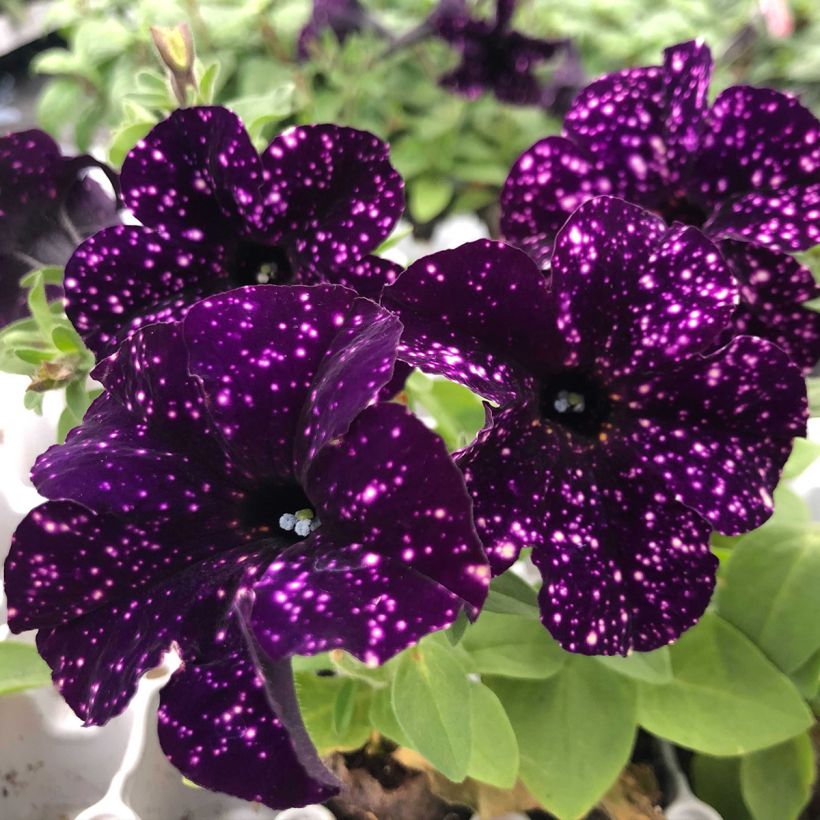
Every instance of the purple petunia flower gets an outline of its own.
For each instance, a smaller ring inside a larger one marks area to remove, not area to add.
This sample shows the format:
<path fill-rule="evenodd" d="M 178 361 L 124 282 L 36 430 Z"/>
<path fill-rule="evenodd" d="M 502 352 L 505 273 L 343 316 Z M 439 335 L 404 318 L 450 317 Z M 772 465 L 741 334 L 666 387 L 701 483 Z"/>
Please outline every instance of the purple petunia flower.
<path fill-rule="evenodd" d="M 0 326 L 22 315 L 25 303 L 19 284 L 20 278 L 29 271 L 49 265 L 63 266 L 82 239 L 101 228 L 118 223 L 116 198 L 109 195 L 97 182 L 85 175 L 86 170 L 93 167 L 101 168 L 109 177 L 116 192 L 117 178 L 111 170 L 88 155 L 65 157 L 51 137 L 38 129 L 0 136 Z"/>
<path fill-rule="evenodd" d="M 352 34 L 368 30 L 374 30 L 384 33 L 381 27 L 363 6 L 359 0 L 313 0 L 311 15 L 307 23 L 300 32 L 297 44 L 297 54 L 300 59 L 306 59 L 309 55 L 310 44 L 316 41 L 324 31 L 330 30 L 341 44 Z"/>
<path fill-rule="evenodd" d="M 599 194 L 617 195 L 660 214 L 668 223 L 678 222 L 698 226 L 716 242 L 740 285 L 742 300 L 734 320 L 734 333 L 756 333 L 779 344 L 804 371 L 810 369 L 820 356 L 820 315 L 800 305 L 820 294 L 811 272 L 789 255 L 820 242 L 820 122 L 795 99 L 779 92 L 745 86 L 728 87 L 709 107 L 707 94 L 713 65 L 709 49 L 700 42 L 688 42 L 665 50 L 664 65 L 630 69 L 605 76 L 589 85 L 575 100 L 564 122 L 564 137 L 548 137 L 527 150 L 515 164 L 502 191 L 502 233 L 507 240 L 528 251 L 541 264 L 547 265 L 555 235 L 576 206 Z"/>
<path fill-rule="evenodd" d="M 695 623 L 711 598 L 717 561 L 708 548 L 710 532 L 739 533 L 758 526 L 772 514 L 772 493 L 794 437 L 805 434 L 807 405 L 804 381 L 783 351 L 763 339 L 742 336 L 710 355 L 702 355 L 729 321 L 737 300 L 737 288 L 716 246 L 695 227 L 667 226 L 660 218 L 617 198 L 599 197 L 580 206 L 557 235 L 549 280 L 529 256 L 501 242 L 481 241 L 420 259 L 385 290 L 384 305 L 397 312 L 405 327 L 400 356 L 411 364 L 462 383 L 497 406 L 488 408 L 490 419 L 475 441 L 457 456 L 473 499 L 477 527 L 496 573 L 505 570 L 527 546 L 545 581 L 539 597 L 543 621 L 555 638 L 569 651 L 596 654 L 647 651 L 670 642 Z"/>
<path fill-rule="evenodd" d="M 522 105 L 538 104 L 555 92 L 546 91 L 534 72 L 537 65 L 555 56 L 568 45 L 567 40 L 550 40 L 531 38 L 509 28 L 517 0 L 497 0 L 495 20 L 472 19 L 463 0 L 442 0 L 427 20 L 429 28 L 461 52 L 461 62 L 454 70 L 441 78 L 441 85 L 469 98 L 475 98 L 489 90 L 501 101 Z"/>
<path fill-rule="evenodd" d="M 38 491 L 48 499 L 19 525 L 5 569 L 11 630 L 39 629 L 36 643 L 65 699 L 87 724 L 101 724 L 124 709 L 139 679 L 174 644 L 183 663 L 161 693 L 159 728 L 161 745 L 175 766 L 199 784 L 280 808 L 325 799 L 336 781 L 321 766 L 299 720 L 287 658 L 342 647 L 370 664 L 385 660 L 429 632 L 450 625 L 462 607 L 479 608 L 486 595 L 490 569 L 474 528 L 464 480 L 440 440 L 400 404 L 371 403 L 392 372 L 401 325 L 388 311 L 340 286 L 247 287 L 211 297 L 192 307 L 183 321 L 153 325 L 137 332 L 94 371 L 106 390 L 63 444 L 40 456 L 31 475 Z"/>
<path fill-rule="evenodd" d="M 259 157 L 237 115 L 221 107 L 179 109 L 152 130 L 127 156 L 121 174 L 124 201 L 143 225 L 108 228 L 86 241 L 72 257 L 66 271 L 67 314 L 90 348 L 100 357 L 110 353 L 124 336 L 146 323 L 178 319 L 198 298 L 244 285 L 330 282 L 350 285 L 363 295 L 376 295 L 397 270 L 391 262 L 367 255 L 389 235 L 403 210 L 403 181 L 388 160 L 388 145 L 367 132 L 328 124 L 296 127 L 276 137 Z"/>

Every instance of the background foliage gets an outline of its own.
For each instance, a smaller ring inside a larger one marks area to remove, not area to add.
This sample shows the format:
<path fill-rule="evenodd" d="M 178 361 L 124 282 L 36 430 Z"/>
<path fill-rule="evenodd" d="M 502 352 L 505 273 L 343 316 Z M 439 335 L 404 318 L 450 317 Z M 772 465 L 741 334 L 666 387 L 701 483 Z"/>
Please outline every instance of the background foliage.
<path fill-rule="evenodd" d="M 690 768 L 696 791 L 730 820 L 786 820 L 797 818 L 810 797 L 815 775 L 816 717 L 820 706 L 820 529 L 790 485 L 818 457 L 818 447 L 799 440 L 776 496 L 777 514 L 758 531 L 738 538 L 715 537 L 714 549 L 721 562 L 716 597 L 703 621 L 670 647 L 625 658 L 586 658 L 565 653 L 539 624 L 536 589 L 526 561 L 494 581 L 487 606 L 475 625 L 462 619 L 444 633 L 434 634 L 379 669 L 368 668 L 343 652 L 296 660 L 296 681 L 306 725 L 321 753 L 354 749 L 388 739 L 457 787 L 455 794 L 480 809 L 496 802 L 501 789 L 518 808 L 539 804 L 563 820 L 583 816 L 604 796 L 632 758 L 637 737 L 693 751 Z M 156 57 L 148 27 L 189 21 L 196 39 L 198 89 L 190 91 L 190 102 L 227 104 L 241 115 L 259 146 L 285 126 L 327 120 L 370 130 L 391 142 L 393 162 L 408 182 L 408 215 L 421 235 L 448 213 L 479 212 L 492 228 L 498 191 L 515 156 L 539 138 L 559 130 L 559 120 L 539 108 L 513 108 L 487 96 L 470 103 L 439 88 L 435 82 L 457 59 L 447 46 L 433 40 L 390 54 L 387 41 L 373 34 L 353 36 L 342 46 L 330 35 L 321 40 L 308 62 L 294 62 L 295 40 L 309 10 L 303 0 L 58 0 L 50 12 L 68 45 L 39 54 L 33 69 L 48 77 L 37 109 L 43 128 L 83 150 L 103 147 L 115 167 L 139 138 L 178 104 Z M 564 0 L 556 2 L 522 2 L 517 26 L 539 36 L 575 38 L 588 75 L 656 61 L 665 46 L 697 35 L 707 39 L 718 61 L 713 91 L 740 81 L 797 91 L 817 111 L 820 95 L 820 11 L 811 0 L 794 2 L 795 32 L 783 40 L 770 36 L 753 0 L 679 0 L 662 4 L 641 0 Z M 66 385 L 67 404 L 58 435 L 78 423 L 93 396 L 86 386 L 92 360 L 58 305 L 45 301 L 45 285 L 60 281 L 62 271 L 50 269 L 28 275 L 30 317 L 0 331 L 0 368 L 32 377 L 27 403 L 37 410 L 44 390 Z M 438 431 L 452 450 L 467 444 L 484 421 L 481 402 L 461 387 L 416 373 L 409 380 L 403 400 Z M 0 647 L 0 693 L 42 684 L 48 672 L 30 647 L 4 642 Z M 397 34 L 413 29 L 433 5 L 419 0 L 370 0 L 383 25 Z M 815 380 L 809 393 L 820 398 Z"/>

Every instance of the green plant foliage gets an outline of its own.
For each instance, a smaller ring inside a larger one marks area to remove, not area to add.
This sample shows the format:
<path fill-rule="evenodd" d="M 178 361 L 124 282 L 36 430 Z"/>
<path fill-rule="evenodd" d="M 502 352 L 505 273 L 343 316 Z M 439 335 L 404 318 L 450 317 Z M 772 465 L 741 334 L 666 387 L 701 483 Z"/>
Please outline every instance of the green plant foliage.
<path fill-rule="evenodd" d="M 540 611 L 538 607 L 536 592 L 531 586 L 512 571 L 508 571 L 492 580 L 483 611 L 496 613 L 516 615 L 540 621 Z"/>
<path fill-rule="evenodd" d="M 813 717 L 794 685 L 772 664 L 754 644 L 732 625 L 714 613 L 706 613 L 699 624 L 681 637 L 679 642 L 670 647 L 673 681 L 660 685 L 640 683 L 639 714 L 641 725 L 651 732 L 683 746 L 714 755 L 734 755 L 766 748 L 803 732 L 813 724 Z"/>
<path fill-rule="evenodd" d="M 591 658 L 572 656 L 557 674 L 545 680 L 533 681 L 493 678 L 487 682 L 503 704 L 517 737 L 521 762 L 520 777 L 535 797 L 551 812 L 563 820 L 573 820 L 588 811 L 613 783 L 629 759 L 637 726 L 635 683 L 615 674 Z"/>
<path fill-rule="evenodd" d="M 369 687 L 350 678 L 335 676 L 317 675 L 309 670 L 295 673 L 296 692 L 303 720 L 310 736 L 320 753 L 336 750 L 351 750 L 361 747 L 366 741 L 370 733 L 369 711 L 372 691 Z"/>
<path fill-rule="evenodd" d="M 31 645 L 12 641 L 2 641 L 0 645 L 0 696 L 28 689 L 48 686 L 51 682 L 51 676 L 49 668 L 39 656 L 35 647 Z"/>
<path fill-rule="evenodd" d="M 471 703 L 472 687 L 460 662 L 449 648 L 428 638 L 402 655 L 392 685 L 392 704 L 399 725 L 412 747 L 450 780 L 459 782 L 467 776 L 472 754 Z"/>
<path fill-rule="evenodd" d="M 482 683 L 472 682 L 470 695 L 472 744 L 471 753 L 467 772 L 470 777 L 502 789 L 511 788 L 517 780 L 519 769 L 519 752 L 515 733 L 503 706 L 495 693 Z"/>
<path fill-rule="evenodd" d="M 657 650 L 645 653 L 633 652 L 626 657 L 616 656 L 600 656 L 596 659 L 613 671 L 630 678 L 655 684 L 662 684 L 672 682 L 673 676 L 671 657 L 668 647 L 663 647 Z"/>
<path fill-rule="evenodd" d="M 716 605 L 721 615 L 744 633 L 784 672 L 792 673 L 808 661 L 820 647 L 820 525 L 804 525 L 772 524 L 740 538 L 723 575 L 723 582 L 716 597 Z"/>
<path fill-rule="evenodd" d="M 776 746 L 745 756 L 740 763 L 740 783 L 743 799 L 755 820 L 796 820 L 809 799 L 816 774 L 815 759 L 811 741 L 808 735 L 803 734 Z"/>
<path fill-rule="evenodd" d="M 551 637 L 540 622 L 517 615 L 505 615 L 485 611 L 474 625 L 468 629 L 460 645 L 468 653 L 473 670 L 482 674 L 535 679 L 547 678 L 560 670 L 569 655 Z"/>
<path fill-rule="evenodd" d="M 701 754 L 696 754 L 693 759 L 691 767 L 692 785 L 697 796 L 718 811 L 724 820 L 755 820 L 744 802 L 740 784 L 740 774 L 741 758 L 737 757 L 719 758 Z"/>

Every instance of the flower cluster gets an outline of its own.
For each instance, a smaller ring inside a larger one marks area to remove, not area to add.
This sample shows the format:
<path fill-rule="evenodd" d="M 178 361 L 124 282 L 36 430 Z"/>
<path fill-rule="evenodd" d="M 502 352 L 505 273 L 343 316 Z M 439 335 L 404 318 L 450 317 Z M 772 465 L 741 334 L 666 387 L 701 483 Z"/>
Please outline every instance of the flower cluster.
<path fill-rule="evenodd" d="M 669 49 L 664 68 L 637 69 L 598 81 L 580 95 L 566 121 L 567 136 L 538 143 L 518 161 L 505 188 L 503 225 L 510 244 L 486 239 L 420 259 L 404 271 L 372 254 L 402 214 L 402 181 L 390 164 L 386 145 L 369 133 L 328 125 L 303 126 L 283 133 L 259 156 L 236 115 L 218 107 L 180 109 L 137 144 L 122 167 L 122 197 L 139 223 L 105 228 L 80 244 L 66 267 L 67 314 L 99 359 L 94 375 L 105 388 L 79 426 L 37 460 L 31 478 L 45 501 L 19 524 L 5 568 L 11 630 L 38 629 L 37 645 L 65 699 L 87 724 L 101 724 L 125 708 L 140 678 L 174 646 L 183 662 L 161 693 L 159 733 L 166 755 L 194 782 L 279 808 L 325 799 L 339 786 L 309 742 L 295 698 L 289 659 L 341 647 L 372 666 L 484 605 L 491 575 L 504 572 L 527 547 L 543 578 L 539 602 L 545 628 L 570 652 L 614 655 L 671 643 L 702 616 L 715 585 L 710 533 L 741 533 L 765 522 L 793 437 L 805 434 L 807 403 L 802 373 L 817 338 L 800 302 L 813 293 L 792 253 L 818 238 L 817 121 L 791 98 L 746 88 L 727 91 L 707 110 L 708 52 L 696 43 Z M 461 383 L 486 400 L 486 423 L 473 442 L 454 454 L 400 403 L 383 400 L 411 365 Z M 501 1 L 493 31 L 506 30 L 514 4 Z"/>
<path fill-rule="evenodd" d="M 727 88 L 708 106 L 712 59 L 707 45 L 692 41 L 666 49 L 663 65 L 625 70 L 596 80 L 579 94 L 566 117 L 563 136 L 548 137 L 528 149 L 515 164 L 502 192 L 502 232 L 507 240 L 528 251 L 542 266 L 549 263 L 555 236 L 571 213 L 584 201 L 601 194 L 621 197 L 656 213 L 669 224 L 677 222 L 697 226 L 715 241 L 740 286 L 741 301 L 721 342 L 740 332 L 769 338 L 788 352 L 793 361 L 807 371 L 820 359 L 820 314 L 801 306 L 820 294 L 812 273 L 790 254 L 820 242 L 820 122 L 793 97 L 772 90 L 740 86 Z"/>
<path fill-rule="evenodd" d="M 31 130 L 0 137 L 0 326 L 20 316 L 25 305 L 18 281 L 27 272 L 47 265 L 64 266 L 79 242 L 103 227 L 117 223 L 117 179 L 111 170 L 89 156 L 65 157 L 51 137 L 41 131 Z M 103 187 L 85 173 L 88 169 L 97 167 L 107 174 L 115 190 L 115 196 L 110 196 Z"/>

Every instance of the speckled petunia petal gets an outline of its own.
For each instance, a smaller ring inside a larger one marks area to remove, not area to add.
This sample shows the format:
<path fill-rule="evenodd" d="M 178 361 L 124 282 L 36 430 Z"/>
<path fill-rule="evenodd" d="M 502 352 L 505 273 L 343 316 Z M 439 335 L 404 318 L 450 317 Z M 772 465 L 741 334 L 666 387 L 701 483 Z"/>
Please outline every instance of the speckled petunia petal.
<path fill-rule="evenodd" d="M 123 198 L 138 219 L 147 226 L 192 242 L 206 241 L 215 244 L 232 231 L 241 233 L 244 229 L 243 214 L 252 213 L 258 202 L 262 170 L 259 158 L 241 121 L 233 112 L 218 106 L 178 109 L 158 125 L 130 151 L 124 162 L 121 175 Z"/>
<path fill-rule="evenodd" d="M 786 354 L 769 342 L 751 337 L 740 337 L 709 357 L 694 357 L 664 372 L 640 378 L 619 387 L 629 414 L 619 412 L 612 438 L 628 440 L 628 447 L 639 456 L 644 467 L 673 497 L 702 514 L 719 532 L 733 535 L 759 527 L 773 512 L 772 494 L 795 437 L 805 435 L 807 415 L 805 386 L 799 369 L 790 363 Z"/>
<path fill-rule="evenodd" d="M 216 559 L 200 563 L 176 575 L 173 580 L 123 597 L 111 605 L 96 609 L 83 616 L 38 632 L 37 649 L 52 669 L 54 683 L 73 710 L 88 725 L 101 725 L 121 712 L 130 700 L 142 675 L 158 665 L 173 643 L 186 658 L 194 660 L 200 647 L 211 645 L 221 629 L 232 595 L 242 575 L 235 559 L 230 553 Z"/>
<path fill-rule="evenodd" d="M 664 93 L 665 103 L 663 136 L 666 162 L 665 179 L 670 186 L 680 185 L 686 178 L 690 164 L 697 149 L 705 126 L 704 122 L 708 107 L 708 94 L 713 64 L 710 50 L 704 42 L 690 41 L 670 47 L 664 51 Z"/>
<path fill-rule="evenodd" d="M 820 181 L 810 185 L 797 185 L 768 192 L 753 192 L 730 199 L 718 208 L 703 229 L 713 236 L 744 240 L 782 251 L 798 251 L 805 250 L 820 242 Z"/>
<path fill-rule="evenodd" d="M 773 194 L 796 185 L 807 185 L 820 183 L 820 124 L 815 116 L 794 98 L 776 91 L 745 86 L 735 86 L 725 90 L 717 98 L 709 114 L 707 131 L 704 135 L 690 185 L 694 196 L 713 208 L 732 196 L 756 192 Z M 791 215 L 783 214 L 783 227 L 795 220 L 795 229 L 805 229 L 802 214 Z M 814 221 L 814 237 L 817 242 L 817 221 Z"/>
<path fill-rule="evenodd" d="M 330 285 L 281 287 L 266 285 L 237 289 L 197 303 L 183 322 L 183 333 L 189 352 L 189 371 L 202 380 L 212 418 L 225 440 L 227 450 L 247 474 L 257 477 L 290 477 L 294 468 L 294 447 L 302 413 L 317 374 L 328 352 L 333 350 L 337 337 L 348 338 L 360 307 L 367 309 L 352 290 Z M 364 374 L 365 385 L 356 385 L 363 407 L 389 378 L 390 368 L 380 374 Z M 386 312 L 367 301 L 373 318 L 384 323 L 389 338 L 393 324 Z M 376 347 L 376 356 L 393 355 Z M 345 413 L 353 413 L 352 406 L 345 405 Z M 338 414 L 332 423 L 339 424 Z"/>
<path fill-rule="evenodd" d="M 403 180 L 390 163 L 388 145 L 368 132 L 332 125 L 309 125 L 294 128 L 275 138 L 262 156 L 265 178 L 262 209 L 258 212 L 257 221 L 274 239 L 286 245 L 297 268 L 326 275 L 331 271 L 346 268 L 371 252 L 390 234 L 404 209 Z"/>
<path fill-rule="evenodd" d="M 721 253 L 726 260 L 740 285 L 741 301 L 733 317 L 732 326 L 725 331 L 721 342 L 726 343 L 734 336 L 742 334 L 761 337 L 772 341 L 784 350 L 792 361 L 807 374 L 820 359 L 820 312 L 807 307 L 803 303 L 820 297 L 820 287 L 810 269 L 802 265 L 791 256 L 745 242 L 727 241 L 720 242 Z"/>
<path fill-rule="evenodd" d="M 238 649 L 206 665 L 184 664 L 161 691 L 158 730 L 162 749 L 174 765 L 188 778 L 201 786 L 281 809 L 325 800 L 337 792 L 337 782 L 321 765 L 302 728 L 300 748 L 296 746 L 298 712 L 289 664 L 282 674 L 265 676 L 248 652 Z M 286 725 L 283 719 L 286 712 L 290 718 Z"/>
<path fill-rule="evenodd" d="M 334 272 L 332 278 L 333 283 L 349 287 L 356 291 L 360 296 L 379 301 L 384 287 L 394 282 L 403 270 L 402 266 L 394 262 L 377 256 L 370 255 L 364 257 L 345 268 Z M 324 281 L 321 277 L 307 272 L 302 278 L 305 284 Z"/>
<path fill-rule="evenodd" d="M 587 202 L 575 212 L 558 235 L 552 262 L 552 285 L 557 303 L 558 325 L 566 337 L 567 352 L 564 367 L 594 367 L 612 374 L 652 369 L 705 348 L 728 325 L 738 298 L 736 285 L 716 246 L 695 228 L 679 225 L 667 229 L 664 222 L 638 207 L 615 198 L 603 197 Z"/>
<path fill-rule="evenodd" d="M 252 622 L 254 632 L 263 650 L 274 659 L 296 654 L 310 655 L 342 647 L 368 664 L 375 665 L 387 660 L 428 633 L 448 626 L 455 620 L 464 602 L 430 579 L 415 572 L 402 561 L 383 557 L 360 546 L 336 542 L 320 528 L 312 537 L 309 546 L 295 548 L 270 565 L 256 586 Z"/>
<path fill-rule="evenodd" d="M 389 559 L 433 580 L 472 607 L 480 607 L 486 595 L 489 575 L 486 558 L 473 526 L 469 499 L 459 470 L 454 465 L 441 439 L 399 404 L 384 404 L 364 409 L 341 440 L 325 448 L 312 464 L 304 487 L 322 510 L 322 527 L 329 526 L 335 535 L 345 533 L 350 541 L 358 543 L 373 556 L 373 567 L 377 567 L 380 559 Z"/>
<path fill-rule="evenodd" d="M 547 280 L 526 254 L 500 242 L 481 240 L 422 258 L 409 267 L 383 294 L 383 304 L 398 315 L 405 327 L 399 357 L 422 370 L 438 373 L 463 384 L 488 399 L 502 403 L 515 397 L 529 380 L 528 366 L 534 368 L 550 358 L 557 343 L 557 333 L 549 323 L 550 309 Z"/>
<path fill-rule="evenodd" d="M 526 251 L 542 266 L 546 266 L 552 254 L 554 238 L 569 216 L 579 205 L 596 195 L 612 193 L 612 184 L 605 174 L 595 171 L 593 156 L 564 137 L 552 136 L 538 142 L 522 154 L 514 164 L 505 182 L 501 195 L 501 231 L 505 239 Z"/>
<path fill-rule="evenodd" d="M 549 534 L 545 525 L 547 486 L 552 481 L 553 471 L 549 466 L 542 473 L 530 458 L 544 435 L 534 424 L 535 416 L 529 407 L 520 403 L 502 410 L 490 410 L 490 421 L 471 444 L 456 456 L 457 463 L 463 471 L 468 490 L 473 500 L 476 527 L 490 561 L 493 575 L 498 575 L 510 567 L 524 548 L 544 548 L 549 542 Z M 535 445 L 528 444 L 534 437 L 538 437 Z"/>
<path fill-rule="evenodd" d="M 609 179 L 613 186 L 610 192 L 648 208 L 656 204 L 663 198 L 665 161 L 663 144 L 665 95 L 663 68 L 656 66 L 633 68 L 607 75 L 587 86 L 575 99 L 564 121 L 564 134 L 582 149 L 594 156 L 597 166 Z"/>
<path fill-rule="evenodd" d="M 391 378 L 403 325 L 397 317 L 365 298 L 353 301 L 344 323 L 331 341 L 315 374 L 299 423 L 299 430 L 294 449 L 294 465 L 301 482 L 305 483 L 308 469 L 319 451 L 332 440 L 344 434 L 355 417 L 375 399 Z"/>
<path fill-rule="evenodd" d="M 638 465 L 598 448 L 582 451 L 560 435 L 552 437 L 552 453 L 543 446 L 540 453 L 532 453 L 533 465 L 549 466 L 554 477 L 549 490 L 546 525 L 550 544 L 532 553 L 544 581 L 539 597 L 543 623 L 566 650 L 587 654 L 627 654 L 630 650 L 649 651 L 671 642 L 696 623 L 712 597 L 717 563 L 709 548 L 710 526 L 695 513 L 676 503 L 666 489 Z"/>
<path fill-rule="evenodd" d="M 182 245 L 140 226 L 116 226 L 101 231 L 81 244 L 68 262 L 65 281 L 67 314 L 87 345 L 101 358 L 113 352 L 121 340 L 140 327 L 158 321 L 167 322 L 179 319 L 195 301 L 227 286 L 227 278 L 221 265 L 223 250 L 211 244 L 189 243 Z"/>

